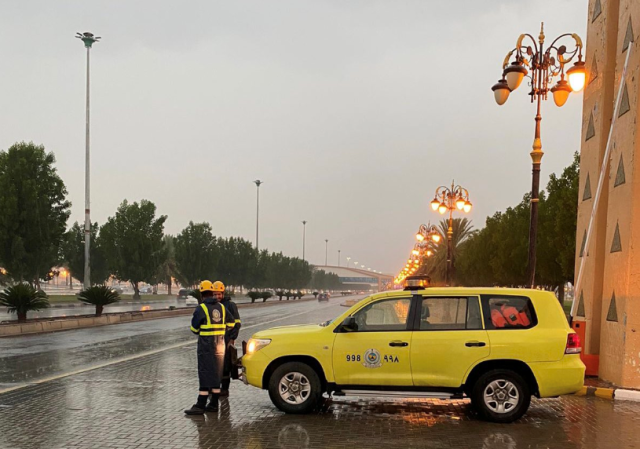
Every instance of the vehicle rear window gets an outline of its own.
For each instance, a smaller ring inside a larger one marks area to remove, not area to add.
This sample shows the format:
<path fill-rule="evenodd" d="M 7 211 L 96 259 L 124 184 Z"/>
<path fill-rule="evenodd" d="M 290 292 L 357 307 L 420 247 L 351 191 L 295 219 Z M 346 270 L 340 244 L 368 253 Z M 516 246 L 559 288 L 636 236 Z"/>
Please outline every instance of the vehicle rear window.
<path fill-rule="evenodd" d="M 489 330 L 520 329 L 528 329 L 537 325 L 537 317 L 532 303 L 529 297 L 519 296 L 482 295 L 482 302 L 485 324 L 485 328 Z"/>

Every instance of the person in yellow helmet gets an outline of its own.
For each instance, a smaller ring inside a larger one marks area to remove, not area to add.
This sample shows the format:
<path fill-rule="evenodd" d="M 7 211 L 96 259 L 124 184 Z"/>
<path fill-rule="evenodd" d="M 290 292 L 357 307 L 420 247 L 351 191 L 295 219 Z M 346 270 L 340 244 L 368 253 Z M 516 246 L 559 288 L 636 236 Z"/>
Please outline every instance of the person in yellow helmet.
<path fill-rule="evenodd" d="M 225 350 L 225 334 L 229 325 L 235 326 L 235 316 L 220 303 L 225 289 L 221 281 L 213 283 L 207 280 L 201 282 L 199 289 L 202 297 L 202 301 L 194 312 L 191 323 L 191 331 L 198 335 L 197 357 L 198 363 L 199 391 L 197 402 L 191 408 L 184 411 L 187 415 L 201 415 L 206 412 L 217 412 L 220 392 L 220 387 L 223 373 Z M 206 402 L 211 395 L 210 403 Z"/>

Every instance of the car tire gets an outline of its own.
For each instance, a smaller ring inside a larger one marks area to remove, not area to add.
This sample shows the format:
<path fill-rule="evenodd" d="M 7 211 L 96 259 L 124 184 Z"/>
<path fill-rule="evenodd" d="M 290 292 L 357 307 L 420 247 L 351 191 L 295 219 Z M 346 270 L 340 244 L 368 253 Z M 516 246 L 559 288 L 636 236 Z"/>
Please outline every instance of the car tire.
<path fill-rule="evenodd" d="M 316 409 L 322 396 L 321 382 L 319 377 L 315 370 L 305 363 L 299 362 L 287 362 L 276 368 L 269 380 L 268 388 L 270 397 L 274 405 L 283 412 L 290 414 L 304 414 L 309 413 Z"/>
<path fill-rule="evenodd" d="M 473 386 L 471 393 L 472 405 L 482 419 L 499 423 L 509 423 L 515 421 L 524 415 L 529 407 L 531 399 L 531 391 L 529 386 L 520 374 L 510 370 L 496 369 L 487 372 L 480 376 Z"/>

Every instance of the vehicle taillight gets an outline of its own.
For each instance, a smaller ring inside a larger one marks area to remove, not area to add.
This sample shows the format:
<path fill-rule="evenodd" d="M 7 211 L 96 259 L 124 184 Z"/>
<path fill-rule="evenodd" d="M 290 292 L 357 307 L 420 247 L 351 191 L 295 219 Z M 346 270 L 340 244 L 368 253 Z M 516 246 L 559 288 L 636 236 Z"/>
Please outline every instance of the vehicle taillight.
<path fill-rule="evenodd" d="M 567 338 L 567 342 L 565 352 L 565 354 L 577 354 L 581 353 L 581 343 L 579 335 L 576 333 L 570 333 Z"/>

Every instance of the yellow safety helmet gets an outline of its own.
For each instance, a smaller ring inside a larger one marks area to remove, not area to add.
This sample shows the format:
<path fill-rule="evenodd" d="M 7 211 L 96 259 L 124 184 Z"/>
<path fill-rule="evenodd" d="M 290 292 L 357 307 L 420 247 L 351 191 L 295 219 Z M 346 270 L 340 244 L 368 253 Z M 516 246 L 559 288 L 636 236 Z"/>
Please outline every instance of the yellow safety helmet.
<path fill-rule="evenodd" d="M 215 291 L 214 289 L 214 285 L 211 281 L 207 280 L 203 281 L 202 281 L 199 286 L 199 290 L 200 292 L 211 291 Z"/>
<path fill-rule="evenodd" d="M 223 283 L 221 281 L 217 281 L 213 283 L 212 287 L 212 291 L 217 292 L 222 292 L 222 294 L 225 290 L 225 287 Z"/>

